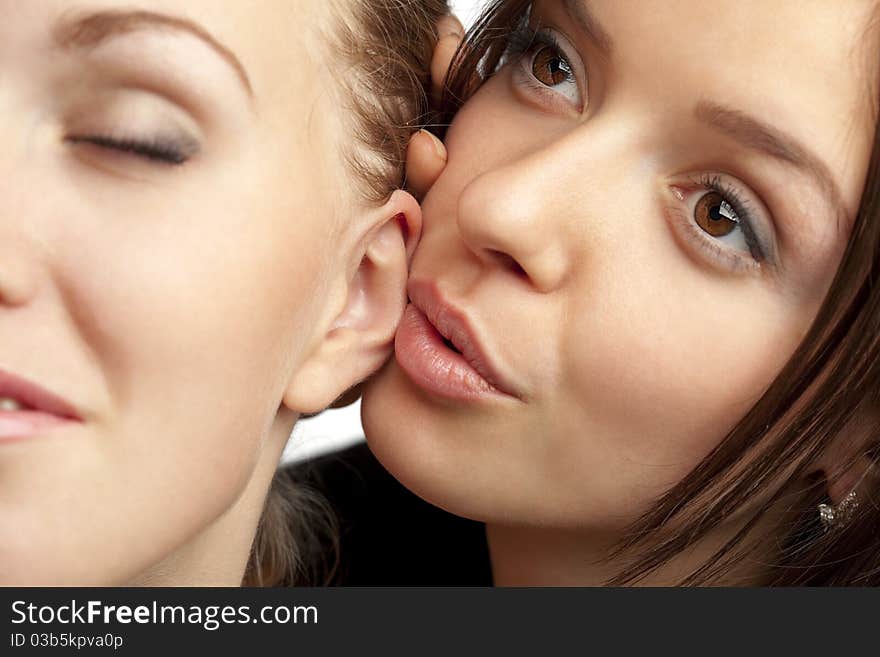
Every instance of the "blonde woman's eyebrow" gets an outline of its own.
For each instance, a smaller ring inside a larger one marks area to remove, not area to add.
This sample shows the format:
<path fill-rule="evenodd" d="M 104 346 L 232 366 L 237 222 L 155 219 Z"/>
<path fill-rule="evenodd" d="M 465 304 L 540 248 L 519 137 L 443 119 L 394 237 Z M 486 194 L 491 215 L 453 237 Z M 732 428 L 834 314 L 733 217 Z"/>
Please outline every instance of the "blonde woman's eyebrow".
<path fill-rule="evenodd" d="M 830 205 L 837 213 L 838 217 L 846 216 L 842 194 L 826 163 L 792 136 L 741 111 L 713 102 L 704 100 L 697 103 L 694 109 L 694 115 L 700 122 L 721 132 L 734 139 L 750 150 L 758 151 L 775 159 L 789 164 L 811 176 L 815 180 L 827 197 Z"/>
<path fill-rule="evenodd" d="M 52 33 L 54 45 L 62 49 L 85 49 L 92 48 L 109 39 L 135 32 L 148 30 L 181 32 L 196 37 L 208 46 L 232 67 L 250 99 L 254 97 L 253 89 L 248 75 L 242 63 L 234 53 L 209 33 L 204 27 L 189 19 L 172 15 L 143 10 L 108 10 L 83 14 L 79 13 L 63 15 L 54 26 Z"/>

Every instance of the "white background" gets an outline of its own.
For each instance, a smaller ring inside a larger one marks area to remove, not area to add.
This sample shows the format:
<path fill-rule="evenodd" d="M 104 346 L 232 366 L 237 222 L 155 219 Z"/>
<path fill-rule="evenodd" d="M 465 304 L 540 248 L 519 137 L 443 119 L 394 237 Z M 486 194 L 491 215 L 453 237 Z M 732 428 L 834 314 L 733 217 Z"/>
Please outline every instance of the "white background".
<path fill-rule="evenodd" d="M 300 421 L 296 426 L 286 449 L 283 460 L 287 461 L 308 458 L 332 449 L 337 449 L 362 440 L 363 432 L 360 422 L 360 401 L 346 408 L 327 411 L 313 418 Z M 483 0 L 452 0 L 451 5 L 455 13 L 467 27 L 475 19 Z"/>
<path fill-rule="evenodd" d="M 465 26 L 469 26 L 476 17 L 479 12 L 480 7 L 485 3 L 481 0 L 452 0 L 451 5 L 455 14 L 461 19 Z"/>

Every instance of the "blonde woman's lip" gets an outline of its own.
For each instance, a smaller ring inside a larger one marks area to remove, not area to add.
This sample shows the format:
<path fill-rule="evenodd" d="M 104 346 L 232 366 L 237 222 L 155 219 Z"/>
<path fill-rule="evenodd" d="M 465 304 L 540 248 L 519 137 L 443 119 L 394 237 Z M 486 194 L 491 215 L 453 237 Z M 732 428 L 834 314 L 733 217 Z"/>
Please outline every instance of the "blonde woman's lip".
<path fill-rule="evenodd" d="M 35 383 L 6 371 L 0 369 L 0 399 L 3 403 L 0 407 L 0 440 L 28 437 L 63 424 L 82 422 L 81 417 L 74 406 L 58 395 Z"/>

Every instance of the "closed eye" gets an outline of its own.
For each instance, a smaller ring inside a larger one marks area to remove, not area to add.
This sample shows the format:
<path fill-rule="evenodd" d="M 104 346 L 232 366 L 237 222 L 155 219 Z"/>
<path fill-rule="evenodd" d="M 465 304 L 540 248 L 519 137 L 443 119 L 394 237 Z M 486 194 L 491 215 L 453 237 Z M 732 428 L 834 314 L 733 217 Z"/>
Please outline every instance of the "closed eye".
<path fill-rule="evenodd" d="M 162 139 L 151 139 L 145 140 L 126 138 L 119 138 L 97 135 L 89 135 L 85 136 L 69 136 L 65 138 L 66 142 L 72 144 L 89 144 L 94 146 L 127 154 L 162 164 L 179 166 L 187 162 L 198 151 L 198 146 L 191 144 L 185 145 L 172 140 Z"/>

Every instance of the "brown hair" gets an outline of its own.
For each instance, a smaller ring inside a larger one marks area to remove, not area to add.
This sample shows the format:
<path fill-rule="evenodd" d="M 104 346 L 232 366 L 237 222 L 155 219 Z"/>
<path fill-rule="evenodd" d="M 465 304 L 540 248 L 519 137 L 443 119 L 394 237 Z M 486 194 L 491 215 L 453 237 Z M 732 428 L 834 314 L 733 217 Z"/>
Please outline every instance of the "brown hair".
<path fill-rule="evenodd" d="M 430 65 L 437 36 L 436 23 L 448 10 L 446 0 L 348 0 L 333 4 L 334 22 L 328 50 L 340 70 L 341 93 L 349 123 L 345 133 L 355 135 L 354 145 L 342 153 L 361 186 L 360 193 L 369 202 L 380 203 L 403 184 L 406 147 L 413 131 L 429 122 L 429 108 L 426 91 L 430 83 Z M 320 584 L 329 582 L 335 569 L 336 556 L 326 548 L 338 544 L 335 516 L 319 494 L 293 480 L 281 469 L 274 477 L 260 521 L 243 581 L 244 586 L 287 586 L 299 583 Z"/>
<path fill-rule="evenodd" d="M 656 505 L 635 523 L 610 558 L 624 558 L 629 565 L 608 583 L 620 586 L 639 582 L 693 546 L 736 513 L 745 517 L 737 534 L 681 582 L 688 585 L 728 582 L 748 557 L 756 557 L 749 565 L 764 564 L 757 581 L 752 575 L 746 583 L 769 585 L 880 585 L 880 507 L 877 503 L 880 438 L 875 413 L 880 403 L 880 199 L 880 142 L 877 131 L 861 202 L 844 255 L 822 306 L 803 342 L 756 404 L 701 463 L 657 501 Z M 446 119 L 502 64 L 509 36 L 520 22 L 527 20 L 531 4 L 528 0 L 493 0 L 466 36 L 451 69 L 445 101 Z M 827 500 L 827 485 L 859 459 L 868 464 L 866 477 L 858 484 L 859 506 L 845 527 L 825 533 L 820 524 L 816 505 Z M 841 456 L 838 471 L 810 478 L 819 457 L 839 442 L 844 432 L 852 433 L 848 452 Z M 867 419 L 867 425 L 853 433 L 854 422 Z M 876 109 L 875 91 L 865 99 Z M 768 556 L 767 545 L 775 546 Z"/>

